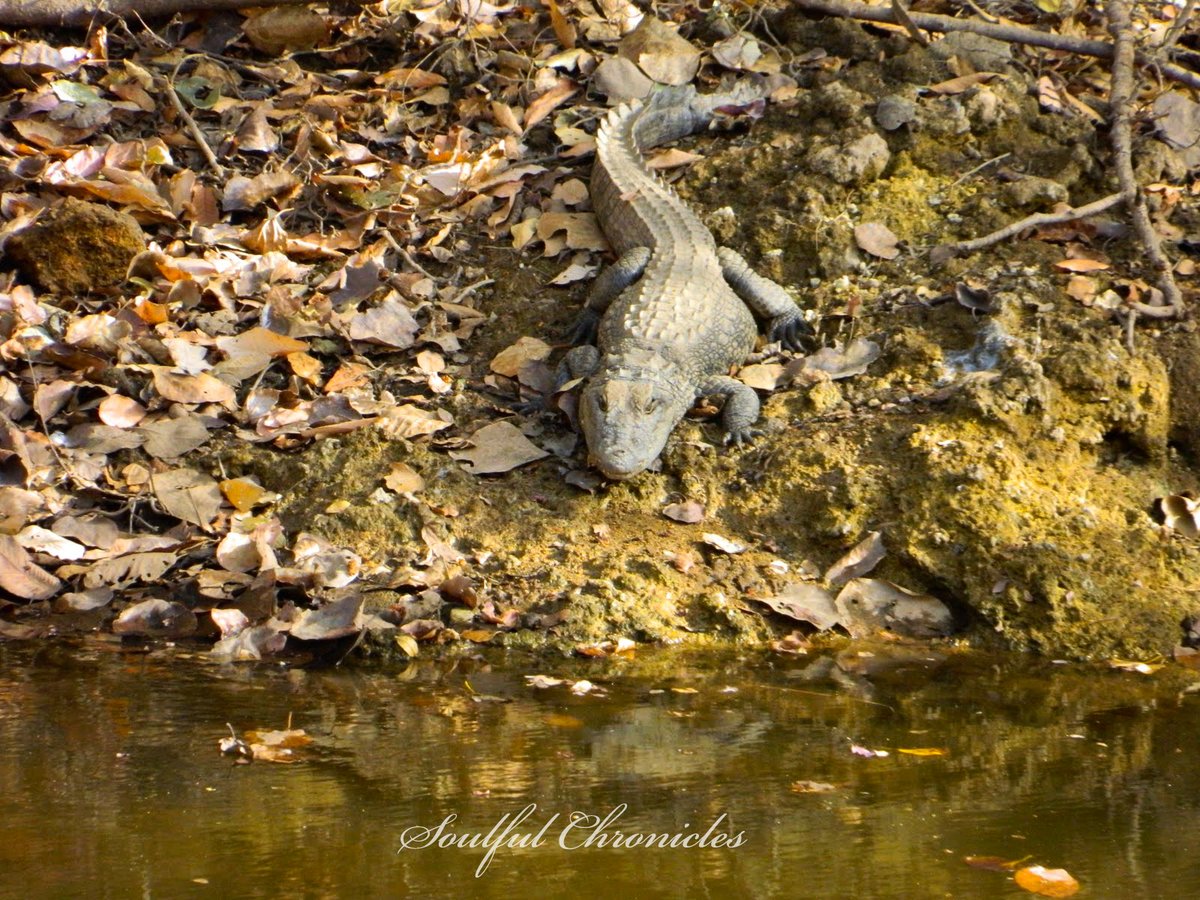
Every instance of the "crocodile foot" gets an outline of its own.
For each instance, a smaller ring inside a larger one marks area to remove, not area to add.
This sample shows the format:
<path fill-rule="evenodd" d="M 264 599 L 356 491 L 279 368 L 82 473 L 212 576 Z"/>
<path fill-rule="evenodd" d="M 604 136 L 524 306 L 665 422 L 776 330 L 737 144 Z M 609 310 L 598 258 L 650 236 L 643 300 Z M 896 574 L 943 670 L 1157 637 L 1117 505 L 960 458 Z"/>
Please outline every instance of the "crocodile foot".
<path fill-rule="evenodd" d="M 805 349 L 805 339 L 812 336 L 813 332 L 812 328 L 799 311 L 795 310 L 786 312 L 771 319 L 768 330 L 768 342 L 778 342 L 788 349 L 794 351 L 801 351 Z"/>

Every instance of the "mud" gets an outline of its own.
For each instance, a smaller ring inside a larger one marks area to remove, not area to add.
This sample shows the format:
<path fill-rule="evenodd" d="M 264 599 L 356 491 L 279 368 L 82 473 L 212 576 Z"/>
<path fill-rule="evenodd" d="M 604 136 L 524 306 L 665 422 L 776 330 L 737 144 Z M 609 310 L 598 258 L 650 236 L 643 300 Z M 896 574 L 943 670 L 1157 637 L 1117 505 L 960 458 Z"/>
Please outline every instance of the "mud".
<path fill-rule="evenodd" d="M 965 626 L 955 640 L 1077 658 L 1152 657 L 1178 644 L 1180 619 L 1197 608 L 1200 556 L 1196 543 L 1165 532 L 1151 514 L 1154 498 L 1197 487 L 1196 337 L 1191 324 L 1139 324 L 1131 354 L 1119 320 L 1066 295 L 1061 244 L 1014 240 L 933 270 L 925 249 L 980 234 L 1065 198 L 1080 205 L 1111 192 L 1091 122 L 1039 111 L 1028 77 L 1009 67 L 1001 77 L 948 97 L 917 90 L 952 76 L 945 57 L 847 22 L 814 23 L 796 15 L 778 29 L 796 55 L 818 46 L 851 59 L 843 72 L 799 68 L 795 100 L 774 105 L 753 130 L 698 138 L 688 146 L 706 156 L 677 185 L 720 237 L 815 310 L 827 342 L 863 335 L 880 344 L 883 354 L 864 376 L 781 388 L 764 399 L 764 435 L 749 449 L 727 452 L 711 419 L 688 419 L 678 428 L 658 471 L 588 493 L 564 482 L 565 473 L 585 466 L 578 450 L 499 477 L 473 477 L 448 457 L 444 441 L 389 441 L 371 432 L 323 441 L 282 460 L 273 450 L 239 448 L 223 454 L 225 470 L 251 472 L 285 497 L 280 514 L 289 530 L 314 531 L 376 560 L 420 567 L 429 553 L 421 529 L 431 528 L 467 557 L 449 568 L 471 574 L 488 600 L 523 611 L 526 628 L 498 636 L 495 643 L 569 645 L 620 636 L 649 641 L 761 641 L 795 626 L 752 600 L 825 568 L 871 531 L 881 531 L 889 553 L 873 575 L 940 597 Z M 473 370 L 447 402 L 460 436 L 507 413 L 507 399 L 483 385 L 489 357 L 524 334 L 554 340 L 567 332 L 586 286 L 567 290 L 542 287 L 560 266 L 492 248 L 474 260 L 497 280 L 483 310 L 494 317 L 468 347 Z M 887 141 L 887 162 L 848 179 L 817 163 L 823 151 L 840 152 L 870 134 Z M 422 473 L 429 485 L 417 500 L 372 501 L 390 463 L 401 459 Z M 872 259 L 855 246 L 853 227 L 871 221 L 887 224 L 906 244 L 893 263 Z M 913 120 L 887 132 L 871 121 L 879 97 L 896 95 L 916 107 Z M 513 418 L 535 442 L 562 445 L 569 428 L 561 419 L 526 415 Z M 993 313 L 968 310 L 946 296 L 962 280 L 989 293 Z M 694 526 L 668 521 L 661 508 L 682 498 L 704 503 L 707 518 Z M 1119 275 L 1136 274 L 1138 260 L 1128 243 L 1107 245 Z M 700 542 L 706 531 L 746 544 L 745 552 L 728 556 Z M 343 512 L 327 512 L 337 499 L 351 502 Z"/>

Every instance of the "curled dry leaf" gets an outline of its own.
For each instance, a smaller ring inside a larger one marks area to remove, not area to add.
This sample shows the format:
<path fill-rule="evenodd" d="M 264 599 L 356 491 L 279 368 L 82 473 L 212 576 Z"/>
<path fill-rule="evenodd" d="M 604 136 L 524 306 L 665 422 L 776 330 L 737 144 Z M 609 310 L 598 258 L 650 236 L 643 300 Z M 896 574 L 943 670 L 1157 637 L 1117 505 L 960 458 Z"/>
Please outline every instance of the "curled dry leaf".
<path fill-rule="evenodd" d="M 747 548 L 746 546 L 714 533 L 703 533 L 701 537 L 703 542 L 707 545 L 723 553 L 734 555 L 744 552 Z"/>
<path fill-rule="evenodd" d="M 737 374 L 738 380 L 755 389 L 766 391 L 772 391 L 777 387 L 783 378 L 786 370 L 784 365 L 777 363 L 766 363 L 764 364 L 753 364 L 742 367 Z"/>
<path fill-rule="evenodd" d="M 1156 499 L 1155 503 L 1166 527 L 1187 537 L 1194 538 L 1200 535 L 1200 501 L 1185 494 L 1171 495 Z"/>
<path fill-rule="evenodd" d="M 835 562 L 825 574 L 825 580 L 832 585 L 839 585 L 849 580 L 869 573 L 887 554 L 880 532 L 872 532 L 859 543 Z"/>
<path fill-rule="evenodd" d="M 62 587 L 61 581 L 35 564 L 28 553 L 13 535 L 0 534 L 0 588 L 20 598 L 27 600 L 43 600 L 55 595 Z"/>
<path fill-rule="evenodd" d="M 99 405 L 97 412 L 100 421 L 109 426 L 128 429 L 137 425 L 146 415 L 146 408 L 136 400 L 117 394 L 104 398 Z"/>
<path fill-rule="evenodd" d="M 826 373 L 831 380 L 839 380 L 861 374 L 879 357 L 881 351 L 879 345 L 865 338 L 857 338 L 844 348 L 825 347 L 801 360 L 795 361 L 787 366 L 788 373 L 796 373 L 801 371 Z"/>
<path fill-rule="evenodd" d="M 667 24 L 652 16 L 646 16 L 635 30 L 622 39 L 618 47 L 618 54 L 636 64 L 649 77 L 660 84 L 679 85 L 690 83 L 699 69 L 701 53 Z"/>

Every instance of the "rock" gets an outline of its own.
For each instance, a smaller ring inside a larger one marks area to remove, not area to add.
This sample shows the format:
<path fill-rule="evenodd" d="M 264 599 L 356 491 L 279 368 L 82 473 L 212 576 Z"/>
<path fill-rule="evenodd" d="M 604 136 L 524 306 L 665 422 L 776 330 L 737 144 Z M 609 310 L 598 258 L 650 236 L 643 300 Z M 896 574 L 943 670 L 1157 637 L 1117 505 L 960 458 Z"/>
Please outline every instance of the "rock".
<path fill-rule="evenodd" d="M 890 160 L 890 152 L 886 142 L 878 134 L 870 133 L 843 147 L 827 146 L 816 152 L 810 160 L 810 166 L 813 171 L 843 185 L 862 184 L 877 179 L 883 172 Z"/>
<path fill-rule="evenodd" d="M 1063 185 L 1056 181 L 1035 176 L 1026 176 L 1004 186 L 1001 193 L 1009 205 L 1018 209 L 1026 209 L 1045 208 L 1059 202 L 1069 202 L 1069 193 Z"/>
<path fill-rule="evenodd" d="M 942 59 L 948 59 L 953 56 L 966 61 L 978 72 L 1005 72 L 1013 65 L 1011 44 L 1002 41 L 965 31 L 949 33 L 942 39 L 931 44 L 927 51 L 932 55 Z"/>
<path fill-rule="evenodd" d="M 887 131 L 894 131 L 913 122 L 917 117 L 917 105 L 911 100 L 899 95 L 889 95 L 879 101 L 874 112 L 874 121 L 882 128 Z"/>
<path fill-rule="evenodd" d="M 34 224 L 12 236 L 5 246 L 6 254 L 27 278 L 46 291 L 62 294 L 72 294 L 109 290 L 123 283 L 130 263 L 135 255 L 146 248 L 145 236 L 134 217 L 101 204 L 67 198 L 41 216 Z"/>

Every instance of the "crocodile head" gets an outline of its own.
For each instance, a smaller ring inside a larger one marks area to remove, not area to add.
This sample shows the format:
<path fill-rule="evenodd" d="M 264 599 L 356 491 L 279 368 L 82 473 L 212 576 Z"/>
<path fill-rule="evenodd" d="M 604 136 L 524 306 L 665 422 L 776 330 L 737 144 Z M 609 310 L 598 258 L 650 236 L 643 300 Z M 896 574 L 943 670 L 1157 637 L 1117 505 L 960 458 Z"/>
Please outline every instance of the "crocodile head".
<path fill-rule="evenodd" d="M 611 480 L 624 480 L 644 470 L 654 462 L 662 451 L 672 430 L 688 409 L 691 402 L 680 397 L 676 386 L 665 376 L 642 372 L 635 377 L 603 376 L 592 378 L 582 391 L 579 408 L 579 418 L 589 451 L 589 463 Z"/>

